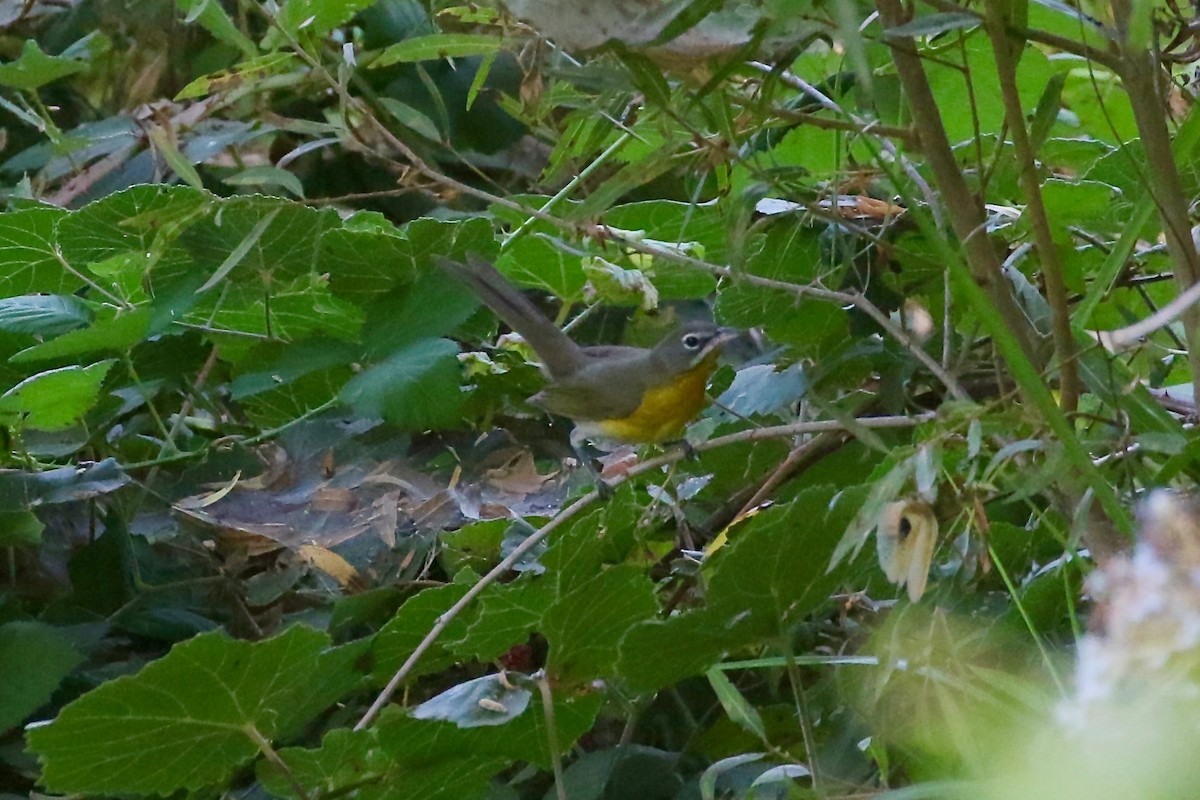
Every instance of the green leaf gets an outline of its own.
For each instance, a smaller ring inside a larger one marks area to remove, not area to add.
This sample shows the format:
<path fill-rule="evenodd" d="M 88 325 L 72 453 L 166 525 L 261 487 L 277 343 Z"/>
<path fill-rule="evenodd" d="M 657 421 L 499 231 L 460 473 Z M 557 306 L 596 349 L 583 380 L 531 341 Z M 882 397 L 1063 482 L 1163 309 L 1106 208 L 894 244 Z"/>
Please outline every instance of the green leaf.
<path fill-rule="evenodd" d="M 35 89 L 69 75 L 84 71 L 88 65 L 82 61 L 66 58 L 46 55 L 34 39 L 26 39 L 20 57 L 15 61 L 0 64 L 0 86 L 18 89 L 29 90 Z"/>
<path fill-rule="evenodd" d="M 301 198 L 305 196 L 303 186 L 298 178 L 293 173 L 267 164 L 248 168 L 236 174 L 223 178 L 224 183 L 234 186 L 280 186 L 296 197 Z"/>
<path fill-rule="evenodd" d="M 174 646 L 168 654 L 133 675 L 111 680 L 66 706 L 55 720 L 28 733 L 29 747 L 43 762 L 42 783 L 53 792 L 166 794 L 220 784 L 260 753 L 260 743 L 292 732 L 348 689 L 346 680 L 328 682 L 332 666 L 341 671 L 332 651 L 327 659 L 328 636 L 298 625 L 269 640 L 255 643 L 230 640 L 224 633 L 205 633 Z"/>
<path fill-rule="evenodd" d="M 422 61 L 471 56 L 483 56 L 496 53 L 502 48 L 503 42 L 498 37 L 468 34 L 435 34 L 411 38 L 391 45 L 383 50 L 369 65 L 372 69 L 390 66 L 399 63 L 409 63 Z"/>
<path fill-rule="evenodd" d="M 813 612 L 839 584 L 841 577 L 826 570 L 835 545 L 860 505 L 866 489 L 838 491 L 825 486 L 805 490 L 789 503 L 764 510 L 729 532 L 731 544 L 715 553 L 710 565 L 706 608 L 663 619 L 646 620 L 633 626 L 621 642 L 619 670 L 635 691 L 652 691 L 688 677 L 703 674 L 729 651 L 749 644 L 778 640 L 792 622 Z"/>
<path fill-rule="evenodd" d="M 455 330 L 475 312 L 479 305 L 478 299 L 457 281 L 450 279 L 440 269 L 424 273 L 415 283 L 376 300 L 368 311 L 364 344 L 372 357 L 380 357 L 422 341 L 447 334 Z"/>
<path fill-rule="evenodd" d="M 84 657 L 60 629 L 34 622 L 11 622 L 0 627 L 0 674 L 5 677 L 0 683 L 0 733 L 20 723 L 49 700 L 63 679 L 83 661 Z M 0 544 L 5 537 L 0 532 Z"/>
<path fill-rule="evenodd" d="M 582 566 L 589 563 L 588 557 L 575 558 L 573 554 L 557 566 L 548 552 L 547 573 L 542 579 L 557 581 L 558 596 L 543 613 L 541 630 L 551 645 L 546 669 L 558 685 L 580 684 L 619 673 L 616 667 L 619 643 L 632 626 L 654 617 L 657 609 L 652 586 L 641 567 L 634 565 L 618 565 L 600 569 L 593 563 L 587 570 Z"/>
<path fill-rule="evenodd" d="M 463 401 L 460 385 L 460 369 L 457 358 L 458 345 L 446 339 L 429 339 L 404 347 L 383 361 L 368 368 L 347 382 L 340 393 L 341 400 L 354 408 L 357 413 L 369 417 L 379 417 L 409 430 L 421 430 L 452 425 L 459 421 L 459 411 Z"/>
<path fill-rule="evenodd" d="M 334 209 L 316 210 L 296 203 L 276 198 L 254 196 L 234 198 L 221 202 L 216 214 L 207 215 L 186 229 L 180 237 L 180 242 L 194 259 L 196 268 L 211 275 L 220 272 L 232 282 L 254 288 L 261 294 L 264 286 L 272 286 L 303 275 L 313 274 L 321 238 L 326 232 L 342 226 Z"/>
<path fill-rule="evenodd" d="M 396 121 L 423 137 L 435 142 L 443 140 L 443 135 L 438 129 L 436 124 L 426 115 L 409 105 L 393 98 L 387 97 L 380 97 L 377 101 Z"/>
<path fill-rule="evenodd" d="M 463 570 L 453 583 L 440 587 L 424 589 L 404 603 L 393 618 L 375 636 L 373 648 L 375 659 L 373 677 L 380 683 L 386 682 L 411 654 L 440 615 L 446 611 L 463 596 L 477 577 L 468 570 Z M 440 639 L 423 655 L 412 675 L 416 677 L 443 669 L 458 660 L 445 649 L 445 643 L 461 636 L 468 622 L 461 616 L 450 623 Z"/>
<path fill-rule="evenodd" d="M 203 181 L 196 170 L 191 159 L 186 156 L 179 148 L 175 139 L 174 133 L 158 125 L 154 125 L 148 129 L 147 136 L 154 148 L 178 177 L 196 190 L 204 190 Z"/>
<path fill-rule="evenodd" d="M 10 362 L 15 364 L 57 359 L 106 351 L 124 353 L 149 335 L 152 312 L 150 308 L 141 308 L 107 319 L 99 320 L 87 328 L 69 332 L 41 344 L 35 345 L 19 352 L 10 358 Z"/>
<path fill-rule="evenodd" d="M 228 92 L 253 83 L 269 76 L 282 73 L 294 66 L 298 57 L 289 53 L 273 53 L 258 57 L 253 57 L 231 68 L 208 74 L 195 79 L 185 86 L 174 98 L 177 101 L 196 98 L 219 92 Z M 211 6 L 221 7 L 212 0 L 180 0 L 180 2 L 207 2 Z M 251 57 L 256 52 L 251 42 Z"/>
<path fill-rule="evenodd" d="M 25 210 L 0 214 L 0 296 L 30 295 L 39 293 L 58 294 L 71 294 L 86 284 L 82 279 L 65 271 L 55 252 L 55 225 L 66 216 L 67 212 L 54 208 L 34 208 Z"/>
<path fill-rule="evenodd" d="M 221 3 L 216 0 L 176 0 L 177 5 L 186 15 L 186 23 L 197 22 L 218 40 L 239 49 L 245 58 L 253 58 L 258 52 L 256 45 L 244 35 L 225 11 Z"/>
<path fill-rule="evenodd" d="M 67 428 L 81 418 L 97 401 L 102 383 L 114 361 L 106 360 L 84 367 L 70 366 L 39 373 L 22 381 L 0 396 L 0 417 L 7 417 L 9 424 L 18 424 L 35 429 L 51 431 Z"/>
<path fill-rule="evenodd" d="M 706 676 L 726 714 L 735 724 L 764 741 L 767 741 L 767 733 L 761 717 L 758 712 L 737 689 L 722 670 L 714 667 L 706 671 Z"/>
<path fill-rule="evenodd" d="M 285 34 L 272 28 L 264 38 L 263 48 L 271 49 L 287 44 L 289 37 L 307 36 L 320 37 L 352 19 L 354 15 L 374 4 L 377 0 L 288 0 L 282 7 L 275 19 L 276 24 Z"/>
<path fill-rule="evenodd" d="M 206 281 L 196 290 L 198 294 L 205 292 L 225 279 L 229 274 L 259 242 L 267 229 L 282 209 L 276 208 L 267 212 L 261 219 L 257 220 L 255 224 L 237 244 L 227 257 Z"/>
<path fill-rule="evenodd" d="M 28 295 L 0 299 L 0 330 L 17 333 L 29 333 L 45 336 L 54 336 L 87 325 L 93 317 L 91 309 L 76 297 L 69 295 Z"/>
<path fill-rule="evenodd" d="M 0 547 L 8 547 L 24 545 L 40 545 L 45 526 L 36 515 L 28 511 L 0 511 Z M 0 724 L 0 730 L 4 726 Z"/>

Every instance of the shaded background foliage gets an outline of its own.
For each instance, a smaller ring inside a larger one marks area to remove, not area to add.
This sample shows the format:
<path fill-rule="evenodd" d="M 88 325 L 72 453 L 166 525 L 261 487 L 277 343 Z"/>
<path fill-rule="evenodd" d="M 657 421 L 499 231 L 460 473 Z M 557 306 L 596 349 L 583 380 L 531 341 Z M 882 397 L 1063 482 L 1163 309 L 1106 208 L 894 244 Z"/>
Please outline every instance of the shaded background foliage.
<path fill-rule="evenodd" d="M 1161 660 L 1185 677 L 1163 705 L 1180 713 L 1154 730 L 1109 723 L 1129 739 L 1071 739 L 1048 712 L 1072 696 L 1071 653 L 1087 622 L 1086 574 L 1130 544 L 1134 504 L 1150 489 L 1194 483 L 1195 312 L 1168 308 L 1166 324 L 1134 336 L 1118 329 L 1156 313 L 1200 277 L 1191 231 L 1195 141 L 1189 20 L 1174 4 L 705 2 L 646 4 L 548 2 L 468 5 L 387 0 L 295 0 L 266 4 L 207 0 L 33 2 L 1 4 L 0 418 L 8 445 L 0 481 L 0 543 L 7 557 L 0 626 L 0 783 L 7 792 L 387 797 L 800 797 L 895 791 L 895 796 L 1020 796 L 1050 779 L 1060 747 L 1096 752 L 1054 796 L 1182 796 L 1195 771 L 1174 750 L 1115 781 L 1107 773 L 1129 743 L 1183 737 L 1194 669 L 1185 644 Z M 618 491 L 601 505 L 567 460 L 566 423 L 541 417 L 523 402 L 541 381 L 527 351 L 497 336 L 496 322 L 433 264 L 472 253 L 488 258 L 584 341 L 652 343 L 677 320 L 703 314 L 748 331 L 713 380 L 717 403 L 688 431 L 698 456 L 609 464 Z M 896 502 L 935 519 L 932 566 L 901 541 L 908 593 L 886 581 L 870 537 Z M 400 668 L 400 691 L 382 714 L 367 710 Z"/>

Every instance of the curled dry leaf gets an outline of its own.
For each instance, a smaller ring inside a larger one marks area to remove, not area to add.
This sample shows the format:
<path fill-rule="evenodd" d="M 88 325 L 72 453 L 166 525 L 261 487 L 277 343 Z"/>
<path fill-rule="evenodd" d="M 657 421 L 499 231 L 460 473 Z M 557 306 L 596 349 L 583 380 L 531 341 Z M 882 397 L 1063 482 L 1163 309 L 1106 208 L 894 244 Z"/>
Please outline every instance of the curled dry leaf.
<path fill-rule="evenodd" d="M 887 504 L 881 513 L 876 532 L 878 561 L 888 580 L 900 587 L 907 585 L 909 598 L 916 603 L 923 595 L 927 584 L 928 574 L 938 534 L 938 524 L 933 511 L 927 503 L 919 500 L 905 500 Z"/>

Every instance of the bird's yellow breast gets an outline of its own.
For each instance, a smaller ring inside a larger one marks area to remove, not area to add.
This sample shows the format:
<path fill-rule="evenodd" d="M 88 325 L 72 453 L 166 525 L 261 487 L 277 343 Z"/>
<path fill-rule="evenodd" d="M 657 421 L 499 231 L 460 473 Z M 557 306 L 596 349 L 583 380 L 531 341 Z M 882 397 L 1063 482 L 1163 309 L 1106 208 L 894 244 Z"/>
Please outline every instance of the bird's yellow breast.
<path fill-rule="evenodd" d="M 676 437 L 682 430 L 705 406 L 707 382 L 716 365 L 718 354 L 712 353 L 695 366 L 662 385 L 650 388 L 644 394 L 641 402 L 631 415 L 623 418 L 596 421 L 591 424 L 606 438 L 629 443 L 646 443 L 661 442 Z"/>

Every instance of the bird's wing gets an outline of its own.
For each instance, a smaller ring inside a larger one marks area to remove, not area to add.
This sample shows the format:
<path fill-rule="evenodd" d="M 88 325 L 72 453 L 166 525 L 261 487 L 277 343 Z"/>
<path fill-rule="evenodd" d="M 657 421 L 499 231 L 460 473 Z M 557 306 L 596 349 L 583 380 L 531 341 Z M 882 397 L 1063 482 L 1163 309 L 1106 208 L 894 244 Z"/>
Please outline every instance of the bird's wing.
<path fill-rule="evenodd" d="M 555 381 L 529 400 L 553 413 L 579 420 L 595 420 L 618 419 L 631 415 L 640 405 L 651 375 L 647 374 L 649 351 L 638 348 L 615 346 L 595 346 L 580 348 L 584 358 L 582 366 L 571 375 Z"/>

